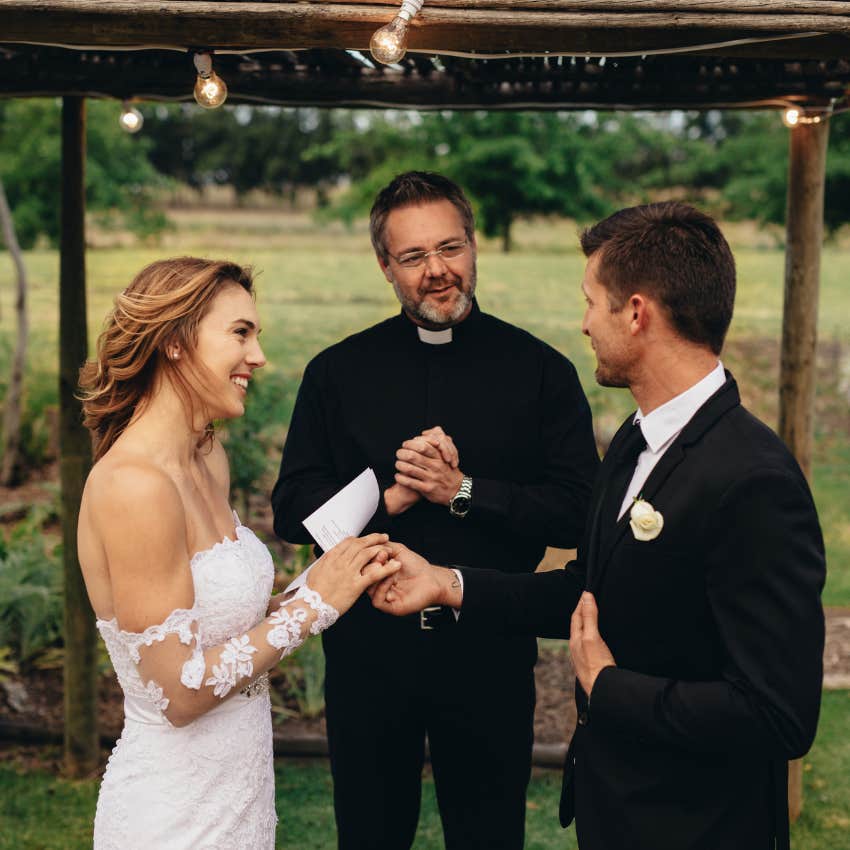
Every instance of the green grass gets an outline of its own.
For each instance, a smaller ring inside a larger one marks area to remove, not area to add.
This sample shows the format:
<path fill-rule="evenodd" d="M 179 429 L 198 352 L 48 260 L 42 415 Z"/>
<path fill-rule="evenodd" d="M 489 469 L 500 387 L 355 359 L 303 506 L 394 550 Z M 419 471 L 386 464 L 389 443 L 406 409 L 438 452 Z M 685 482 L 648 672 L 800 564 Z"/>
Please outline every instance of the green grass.
<path fill-rule="evenodd" d="M 61 779 L 41 768 L 24 770 L 13 761 L 0 762 L 0 850 L 80 850 L 91 847 L 91 827 L 99 782 L 95 780 L 73 782 Z M 804 765 L 804 812 L 792 829 L 793 850 L 846 850 L 850 845 L 850 711 L 850 692 L 844 691 L 825 692 L 817 740 Z M 280 819 L 276 846 L 306 850 L 326 850 L 335 846 L 331 780 L 327 762 L 319 760 L 278 760 L 276 764 L 277 808 Z M 575 829 L 562 830 L 557 823 L 557 806 L 560 789 L 560 771 L 535 770 L 529 790 L 526 850 L 575 850 Z M 438 850 L 444 845 L 435 800 L 433 782 L 426 776 L 419 830 L 414 850 Z"/>
<path fill-rule="evenodd" d="M 92 346 L 112 299 L 144 264 L 162 257 L 188 253 L 225 256 L 257 268 L 258 305 L 265 329 L 262 338 L 269 361 L 268 370 L 277 372 L 287 383 L 287 393 L 277 409 L 282 436 L 301 374 L 308 360 L 325 346 L 399 310 L 391 289 L 378 271 L 363 223 L 348 231 L 340 225 L 317 227 L 307 215 L 270 211 L 210 210 L 175 212 L 176 226 L 160 247 L 102 248 L 88 251 L 89 333 Z M 599 388 L 593 378 L 594 360 L 587 340 L 580 333 L 583 303 L 579 288 L 584 262 L 577 248 L 576 229 L 572 222 L 521 223 L 516 230 L 517 251 L 504 256 L 495 242 L 481 242 L 479 253 L 479 300 L 483 309 L 524 327 L 565 353 L 575 363 L 601 429 L 611 434 L 633 404 L 627 392 Z M 850 606 L 850 445 L 847 410 L 850 401 L 850 291 L 846 279 L 850 247 L 828 246 L 823 252 L 820 303 L 820 337 L 831 346 L 831 354 L 821 356 L 816 425 L 814 491 L 824 528 L 829 568 L 825 604 Z M 768 238 L 743 224 L 728 229 L 737 260 L 739 280 L 737 307 L 724 360 L 735 371 L 746 404 L 770 425 L 776 426 L 777 408 L 778 352 L 783 296 L 784 255 Z M 31 281 L 32 340 L 29 367 L 31 403 L 38 408 L 55 396 L 57 352 L 58 258 L 55 251 L 29 251 L 25 258 Z M 7 379 L 10 345 L 13 338 L 12 267 L 7 254 L 0 253 L 0 394 Z"/>

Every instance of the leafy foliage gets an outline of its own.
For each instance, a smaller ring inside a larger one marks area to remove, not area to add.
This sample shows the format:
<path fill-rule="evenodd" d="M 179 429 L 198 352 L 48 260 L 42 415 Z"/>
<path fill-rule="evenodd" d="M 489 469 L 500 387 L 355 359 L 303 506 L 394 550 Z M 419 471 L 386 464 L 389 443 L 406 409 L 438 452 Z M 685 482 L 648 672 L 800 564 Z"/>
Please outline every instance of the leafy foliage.
<path fill-rule="evenodd" d="M 488 236 L 501 236 L 504 250 L 509 250 L 511 226 L 517 218 L 556 214 L 583 220 L 605 214 L 611 209 L 610 201 L 605 200 L 599 179 L 603 175 L 590 151 L 588 136 L 575 116 L 549 113 L 477 113 L 452 116 L 464 127 L 455 150 L 447 155 L 447 170 L 471 195 L 475 201 L 483 232 Z"/>
<path fill-rule="evenodd" d="M 669 128 L 657 126 L 650 118 L 609 114 L 448 112 L 416 116 L 416 120 L 392 120 L 371 115 L 365 129 L 336 136 L 330 147 L 338 144 L 341 157 L 347 150 L 352 158 L 341 163 L 342 171 L 348 167 L 354 183 L 335 203 L 329 213 L 349 222 L 368 211 L 377 191 L 396 174 L 409 168 L 438 170 L 459 182 L 470 196 L 484 235 L 501 237 L 504 249 L 511 248 L 511 229 L 518 219 L 547 215 L 565 216 L 584 222 L 600 218 L 626 203 L 645 200 L 660 186 L 667 186 L 674 168 L 683 157 L 680 142 Z"/>
<path fill-rule="evenodd" d="M 46 551 L 42 529 L 45 514 L 43 509 L 33 508 L 26 520 L 11 533 L 8 540 L 0 538 L 0 646 L 9 646 L 15 660 L 24 665 L 33 663 L 41 653 L 61 643 L 62 625 L 62 573 L 56 553 Z"/>
<path fill-rule="evenodd" d="M 337 120 L 328 110 L 302 109 L 227 107 L 217 110 L 204 110 L 191 103 L 171 106 L 144 107 L 145 133 L 151 139 L 150 161 L 157 170 L 195 188 L 211 185 L 232 185 L 239 197 L 252 190 L 261 189 L 280 195 L 293 192 L 300 186 L 327 187 L 339 176 L 335 161 L 322 153 L 322 146 L 332 138 Z"/>
<path fill-rule="evenodd" d="M 289 409 L 287 400 L 293 386 L 277 373 L 258 374 L 252 379 L 244 415 L 237 419 L 229 420 L 223 426 L 223 442 L 228 454 L 231 473 L 231 494 L 243 522 L 249 522 L 249 501 L 252 494 L 259 492 L 261 479 L 270 469 L 270 455 L 274 449 L 280 450 L 281 446 L 277 444 L 285 418 L 282 411 Z"/>
<path fill-rule="evenodd" d="M 301 717 L 310 718 L 320 715 L 324 708 L 325 659 L 321 641 L 308 638 L 296 652 L 284 658 L 278 668 L 283 680 L 283 689 L 294 697 Z M 312 546 L 307 543 L 296 548 L 293 566 L 295 574 L 301 573 L 314 559 Z"/>
<path fill-rule="evenodd" d="M 0 168 L 21 247 L 30 247 L 41 234 L 52 243 L 57 243 L 60 231 L 61 142 L 61 101 L 31 99 L 0 101 Z M 130 136 L 118 126 L 116 104 L 97 101 L 87 101 L 87 118 L 86 202 L 91 212 L 110 213 L 112 222 L 128 227 L 141 236 L 155 234 L 166 225 L 165 216 L 152 205 L 154 190 L 164 182 L 148 159 L 147 152 L 152 140 L 144 135 Z"/>

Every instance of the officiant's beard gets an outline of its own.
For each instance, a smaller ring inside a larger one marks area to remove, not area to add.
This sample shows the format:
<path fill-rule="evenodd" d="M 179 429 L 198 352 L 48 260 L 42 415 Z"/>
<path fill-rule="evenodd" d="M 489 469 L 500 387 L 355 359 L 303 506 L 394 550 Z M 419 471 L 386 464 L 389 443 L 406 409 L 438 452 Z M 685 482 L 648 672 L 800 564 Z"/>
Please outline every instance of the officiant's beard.
<path fill-rule="evenodd" d="M 405 312 L 412 318 L 430 329 L 438 329 L 451 327 L 464 317 L 471 306 L 477 283 L 477 268 L 473 263 L 468 280 L 464 281 L 459 278 L 457 285 L 460 293 L 450 313 L 447 314 L 437 306 L 427 302 L 425 293 L 412 297 L 404 293 L 394 277 L 389 278 L 395 293 Z"/>

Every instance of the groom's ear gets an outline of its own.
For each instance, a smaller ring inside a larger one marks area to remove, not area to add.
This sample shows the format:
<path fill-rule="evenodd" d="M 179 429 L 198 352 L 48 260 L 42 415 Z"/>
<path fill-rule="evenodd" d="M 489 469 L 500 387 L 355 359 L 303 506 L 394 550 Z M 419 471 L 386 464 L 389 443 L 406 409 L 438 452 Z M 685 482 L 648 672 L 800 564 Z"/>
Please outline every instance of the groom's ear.
<path fill-rule="evenodd" d="M 628 315 L 629 319 L 629 331 L 633 337 L 641 331 L 645 331 L 649 325 L 650 315 L 654 303 L 641 293 L 633 293 L 624 308 Z"/>

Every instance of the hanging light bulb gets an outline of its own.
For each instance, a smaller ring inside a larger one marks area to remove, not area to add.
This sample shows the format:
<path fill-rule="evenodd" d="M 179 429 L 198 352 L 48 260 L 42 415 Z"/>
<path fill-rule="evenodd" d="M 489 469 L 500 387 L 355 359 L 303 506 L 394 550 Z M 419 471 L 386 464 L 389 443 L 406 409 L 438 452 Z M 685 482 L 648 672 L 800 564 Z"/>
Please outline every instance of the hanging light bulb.
<path fill-rule="evenodd" d="M 801 116 L 801 112 L 798 108 L 790 107 L 783 112 L 782 119 L 786 127 L 792 128 L 796 126 L 800 123 Z"/>
<path fill-rule="evenodd" d="M 215 73 L 212 67 L 212 58 L 210 53 L 196 53 L 194 57 L 194 64 L 198 74 L 194 89 L 194 98 L 199 105 L 208 109 L 219 107 L 225 102 L 227 95 L 227 87 L 223 80 Z"/>
<path fill-rule="evenodd" d="M 131 106 L 129 101 L 123 101 L 122 111 L 119 120 L 120 126 L 127 132 L 133 134 L 138 132 L 142 128 L 144 121 L 142 113 L 137 109 Z"/>
<path fill-rule="evenodd" d="M 403 0 L 400 10 L 390 23 L 378 29 L 373 35 L 370 41 L 370 51 L 374 59 L 384 64 L 393 64 L 399 62 L 406 54 L 407 33 L 409 22 L 420 10 L 425 0 Z"/>

